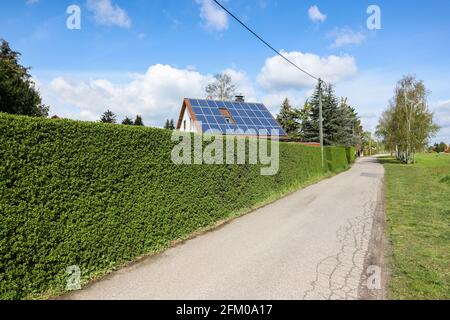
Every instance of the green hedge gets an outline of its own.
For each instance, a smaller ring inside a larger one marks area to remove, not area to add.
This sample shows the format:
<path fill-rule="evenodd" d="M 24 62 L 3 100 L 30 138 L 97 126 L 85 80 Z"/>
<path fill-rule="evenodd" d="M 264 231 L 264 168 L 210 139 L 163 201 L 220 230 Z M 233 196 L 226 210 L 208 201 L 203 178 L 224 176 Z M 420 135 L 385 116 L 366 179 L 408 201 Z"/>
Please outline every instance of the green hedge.
<path fill-rule="evenodd" d="M 328 169 L 331 171 L 338 172 L 343 170 L 347 168 L 349 164 L 349 162 L 347 159 L 347 152 L 345 147 L 332 146 L 325 149 L 328 166 Z"/>
<path fill-rule="evenodd" d="M 61 120 L 38 119 L 0 114 L 0 299 L 19 299 L 37 297 L 42 294 L 63 292 L 66 282 L 66 267 L 73 265 L 80 265 L 84 281 L 96 274 L 101 274 L 143 254 L 167 248 L 173 240 L 185 238 L 200 228 L 211 226 L 219 220 L 244 211 L 323 176 L 327 173 L 321 168 L 320 149 L 296 144 L 280 143 L 280 172 L 274 176 L 261 176 L 259 165 L 174 165 L 171 161 L 171 152 L 174 144 L 171 140 L 171 132 L 166 130 Z M 345 148 L 327 148 L 329 170 L 339 171 L 347 167 Z"/>
<path fill-rule="evenodd" d="M 355 163 L 356 159 L 356 149 L 353 147 L 348 147 L 346 148 L 346 152 L 347 160 L 348 164 L 352 164 Z"/>

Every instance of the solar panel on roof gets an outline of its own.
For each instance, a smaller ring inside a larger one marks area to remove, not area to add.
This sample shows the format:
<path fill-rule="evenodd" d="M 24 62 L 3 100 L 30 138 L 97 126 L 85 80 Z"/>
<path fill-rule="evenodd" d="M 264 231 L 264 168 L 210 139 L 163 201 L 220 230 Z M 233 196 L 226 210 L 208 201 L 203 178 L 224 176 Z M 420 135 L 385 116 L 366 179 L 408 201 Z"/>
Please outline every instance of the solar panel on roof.
<path fill-rule="evenodd" d="M 225 102 L 225 106 L 229 109 L 233 108 L 233 104 L 230 102 Z"/>
<path fill-rule="evenodd" d="M 226 108 L 226 106 L 224 102 L 222 101 L 217 101 L 216 104 L 219 108 Z"/>
<path fill-rule="evenodd" d="M 270 134 L 272 130 L 278 130 L 277 136 L 285 136 L 287 135 L 265 106 L 259 103 L 234 102 L 228 101 L 219 101 L 196 99 L 189 99 L 190 103 L 198 121 L 202 123 L 202 130 L 205 132 L 213 130 L 226 135 L 230 129 L 235 135 L 249 135 L 249 130 L 253 130 L 253 134 L 256 134 L 260 131 L 264 130 Z M 220 109 L 227 109 L 231 118 L 226 118 L 220 111 Z"/>

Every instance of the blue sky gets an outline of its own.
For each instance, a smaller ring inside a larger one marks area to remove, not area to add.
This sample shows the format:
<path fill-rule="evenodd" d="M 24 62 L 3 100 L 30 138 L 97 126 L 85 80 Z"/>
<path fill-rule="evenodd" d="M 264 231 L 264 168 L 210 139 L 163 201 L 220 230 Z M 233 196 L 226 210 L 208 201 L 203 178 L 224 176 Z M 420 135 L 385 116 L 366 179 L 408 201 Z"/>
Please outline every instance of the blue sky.
<path fill-rule="evenodd" d="M 208 0 L 68 0 L 19 0 L 0 2 L 0 37 L 9 41 L 12 47 L 23 54 L 23 64 L 32 66 L 32 74 L 47 104 L 51 105 L 51 114 L 82 120 L 96 120 L 107 107 L 121 116 L 142 114 L 147 125 L 161 126 L 166 118 L 176 118 L 183 98 L 203 96 L 204 88 L 214 73 L 228 72 L 248 99 L 263 101 L 275 114 L 284 97 L 289 97 L 295 105 L 302 105 L 315 84 L 278 58 Z M 347 97 L 360 113 L 366 129 L 373 130 L 378 118 L 392 96 L 396 82 L 405 74 L 414 74 L 425 82 L 430 91 L 430 108 L 436 113 L 435 119 L 443 128 L 436 139 L 450 141 L 450 22 L 448 18 L 450 3 L 445 0 L 425 1 L 329 0 L 317 1 L 277 0 L 228 0 L 223 3 L 276 47 L 308 71 L 334 83 L 338 95 Z M 81 8 L 81 30 L 70 30 L 66 28 L 67 8 L 74 4 Z M 377 5 L 381 10 L 381 30 L 368 30 L 366 22 L 369 16 L 366 11 L 369 5 Z"/>

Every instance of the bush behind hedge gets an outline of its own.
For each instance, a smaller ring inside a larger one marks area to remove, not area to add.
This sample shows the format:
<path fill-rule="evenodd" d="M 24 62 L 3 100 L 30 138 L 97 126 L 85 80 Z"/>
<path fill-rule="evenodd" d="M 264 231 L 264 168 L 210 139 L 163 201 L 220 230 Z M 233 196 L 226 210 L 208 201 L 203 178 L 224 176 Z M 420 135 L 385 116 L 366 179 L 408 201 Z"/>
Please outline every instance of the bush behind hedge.
<path fill-rule="evenodd" d="M 35 297 L 47 292 L 63 292 L 66 282 L 66 267 L 73 265 L 80 266 L 84 280 L 112 269 L 143 254 L 167 248 L 173 240 L 184 238 L 201 228 L 209 226 L 238 212 L 243 212 L 272 197 L 286 192 L 326 174 L 321 165 L 320 148 L 280 142 L 280 170 L 276 176 L 260 176 L 260 165 L 174 165 L 171 161 L 171 151 L 175 144 L 171 140 L 171 132 L 166 130 L 61 120 L 38 119 L 0 114 L 0 299 L 19 299 Z M 340 171 L 348 166 L 345 148 L 327 148 L 328 165 L 331 171 Z"/>

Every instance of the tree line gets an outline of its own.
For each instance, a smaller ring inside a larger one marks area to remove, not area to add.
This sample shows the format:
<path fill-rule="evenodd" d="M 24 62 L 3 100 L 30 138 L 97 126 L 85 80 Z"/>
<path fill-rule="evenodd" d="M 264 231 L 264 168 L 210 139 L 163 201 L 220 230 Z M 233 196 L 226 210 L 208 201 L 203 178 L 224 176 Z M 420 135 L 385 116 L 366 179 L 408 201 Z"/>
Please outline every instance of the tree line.
<path fill-rule="evenodd" d="M 415 163 L 415 154 L 425 150 L 431 138 L 438 132 L 439 128 L 433 121 L 433 114 L 429 111 L 427 98 L 429 93 L 423 81 L 419 81 L 414 76 L 408 75 L 402 78 L 398 83 L 396 87 L 394 96 L 389 105 L 380 118 L 376 133 L 382 140 L 386 149 L 395 154 L 398 159 L 406 163 Z"/>
<path fill-rule="evenodd" d="M 443 153 L 450 153 L 450 146 L 445 143 L 446 142 L 439 142 L 441 143 L 436 143 L 432 146 L 429 149 L 430 152 Z"/>
<path fill-rule="evenodd" d="M 348 104 L 346 97 L 339 99 L 335 94 L 332 84 L 322 84 L 321 86 L 317 85 L 313 95 L 307 100 L 302 108 L 297 109 L 292 106 L 287 97 L 282 104 L 280 112 L 277 116 L 277 120 L 290 138 L 305 142 L 320 142 L 319 131 L 320 124 L 319 119 L 319 97 L 322 96 L 323 132 L 324 145 L 335 145 L 358 146 L 362 145 L 365 137 L 360 118 L 354 107 Z"/>
<path fill-rule="evenodd" d="M 100 119 L 100 122 L 105 123 L 117 124 L 117 115 L 108 109 L 107 111 L 103 113 Z M 141 115 L 137 115 L 134 121 L 130 118 L 129 117 L 125 117 L 121 123 L 123 125 L 140 126 L 144 126 L 144 123 Z M 173 130 L 177 129 L 176 128 L 173 119 L 167 119 L 164 126 L 164 129 Z"/>
<path fill-rule="evenodd" d="M 117 115 L 108 109 L 107 111 L 102 114 L 100 118 L 100 122 L 105 123 L 116 124 L 117 122 Z M 141 115 L 137 115 L 134 121 L 130 118 L 129 117 L 125 117 L 121 123 L 123 125 L 125 125 L 144 126 L 144 123 Z"/>

